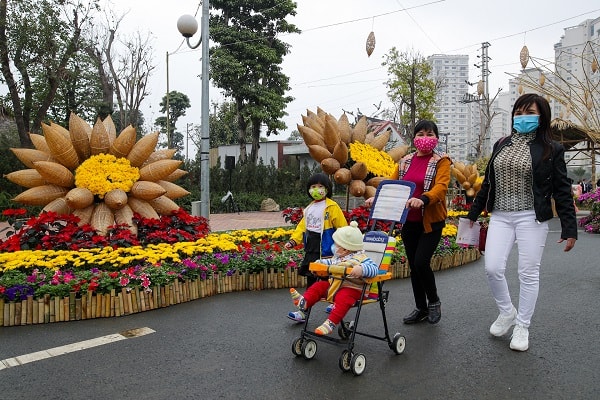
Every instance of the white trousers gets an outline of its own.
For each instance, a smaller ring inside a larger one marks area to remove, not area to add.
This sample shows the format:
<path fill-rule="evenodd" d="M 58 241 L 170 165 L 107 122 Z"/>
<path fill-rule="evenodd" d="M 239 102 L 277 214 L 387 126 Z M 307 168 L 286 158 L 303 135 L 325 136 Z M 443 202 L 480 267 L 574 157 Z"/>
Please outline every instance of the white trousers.
<path fill-rule="evenodd" d="M 541 260 L 548 232 L 548 222 L 538 223 L 535 218 L 535 212 L 531 210 L 512 212 L 494 211 L 490 218 L 485 251 L 485 269 L 489 285 L 500 313 L 509 314 L 513 307 L 505 274 L 507 259 L 516 240 L 518 251 L 518 272 L 520 285 L 517 323 L 529 327 L 536 303 L 539 290 L 539 277 Z"/>

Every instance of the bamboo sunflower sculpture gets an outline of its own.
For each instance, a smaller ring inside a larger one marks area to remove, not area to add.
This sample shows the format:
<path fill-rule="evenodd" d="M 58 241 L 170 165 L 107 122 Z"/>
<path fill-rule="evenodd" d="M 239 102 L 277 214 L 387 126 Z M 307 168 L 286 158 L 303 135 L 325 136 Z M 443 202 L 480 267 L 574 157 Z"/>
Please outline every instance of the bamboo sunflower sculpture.
<path fill-rule="evenodd" d="M 172 159 L 176 150 L 170 149 L 155 150 L 158 140 L 158 132 L 147 135 L 136 142 L 136 129 L 130 125 L 117 136 L 114 122 L 110 116 L 103 120 L 98 119 L 93 127 L 72 112 L 69 121 L 69 131 L 56 123 L 42 124 L 43 135 L 30 134 L 35 149 L 10 149 L 27 168 L 4 175 L 10 181 L 28 189 L 15 197 L 14 201 L 27 205 L 43 206 L 43 211 L 51 211 L 60 214 L 74 214 L 80 218 L 80 225 L 88 223 L 102 235 L 106 235 L 108 228 L 115 224 L 126 224 L 134 235 L 138 233 L 133 219 L 134 211 L 144 218 L 158 218 L 162 215 L 169 215 L 180 207 L 172 200 L 190 193 L 173 182 L 188 173 L 179 168 L 181 161 Z"/>
<path fill-rule="evenodd" d="M 307 110 L 307 116 L 302 115 L 303 125 L 298 125 L 298 130 L 302 136 L 312 158 L 321 164 L 322 170 L 326 173 L 332 175 L 336 183 L 346 185 L 353 196 L 368 198 L 374 196 L 377 187 L 383 179 L 398 179 L 398 161 L 408 152 L 408 146 L 397 146 L 386 152 L 384 148 L 390 139 L 391 132 L 387 131 L 376 136 L 374 132 L 369 132 L 366 117 L 362 116 L 353 128 L 345 113 L 338 119 L 317 107 L 317 113 Z"/>

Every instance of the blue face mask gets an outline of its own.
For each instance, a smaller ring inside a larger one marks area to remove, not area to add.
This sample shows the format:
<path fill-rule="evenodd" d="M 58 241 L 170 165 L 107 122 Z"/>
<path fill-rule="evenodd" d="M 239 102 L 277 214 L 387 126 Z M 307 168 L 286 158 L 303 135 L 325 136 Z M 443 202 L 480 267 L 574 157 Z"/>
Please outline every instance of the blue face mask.
<path fill-rule="evenodd" d="M 539 115 L 520 115 L 513 117 L 513 129 L 517 131 L 517 132 L 521 134 L 525 134 L 533 132 L 539 127 Z"/>

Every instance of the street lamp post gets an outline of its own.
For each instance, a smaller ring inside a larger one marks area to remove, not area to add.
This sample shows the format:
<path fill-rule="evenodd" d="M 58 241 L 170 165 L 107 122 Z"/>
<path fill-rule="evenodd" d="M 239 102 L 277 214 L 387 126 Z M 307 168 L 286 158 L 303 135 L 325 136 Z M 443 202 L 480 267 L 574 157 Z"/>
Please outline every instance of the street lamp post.
<path fill-rule="evenodd" d="M 190 45 L 190 38 L 197 32 L 198 24 L 194 17 L 190 15 L 184 15 L 179 18 L 177 22 L 177 27 L 180 33 L 186 38 L 187 44 L 192 50 L 202 45 L 201 74 L 201 130 L 200 153 L 200 167 L 201 171 L 200 178 L 200 215 L 205 218 L 209 219 L 210 215 L 210 190 L 209 186 L 210 182 L 209 169 L 210 138 L 209 133 L 209 33 L 209 0 L 203 0 L 202 5 L 201 32 L 200 41 L 195 45 Z"/>

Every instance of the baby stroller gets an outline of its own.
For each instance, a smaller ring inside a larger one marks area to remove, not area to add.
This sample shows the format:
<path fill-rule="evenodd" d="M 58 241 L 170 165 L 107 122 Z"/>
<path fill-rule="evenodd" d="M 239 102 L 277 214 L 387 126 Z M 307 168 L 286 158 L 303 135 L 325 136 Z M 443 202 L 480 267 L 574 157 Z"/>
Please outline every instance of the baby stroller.
<path fill-rule="evenodd" d="M 304 327 L 299 338 L 295 339 L 292 345 L 292 351 L 294 355 L 303 357 L 308 360 L 315 357 L 317 350 L 317 341 L 338 345 L 344 348 L 339 358 L 339 367 L 343 372 L 351 371 L 357 377 L 364 372 L 366 365 L 366 358 L 364 353 L 354 353 L 354 338 L 358 335 L 385 341 L 393 352 L 402 355 L 406 342 L 405 337 L 398 332 L 391 338 L 389 333 L 385 310 L 389 292 L 383 290 L 384 282 L 392 278 L 389 268 L 394 250 L 396 241 L 392 234 L 393 229 L 396 223 L 404 223 L 406 216 L 405 202 L 412 196 L 415 186 L 412 182 L 393 180 L 386 180 L 381 182 L 377 190 L 369 218 L 370 231 L 364 234 L 363 242 L 365 251 L 374 262 L 379 265 L 379 274 L 372 278 L 364 278 L 361 300 L 355 306 L 356 313 L 353 321 L 341 321 L 338 327 L 339 338 L 328 336 L 321 336 L 307 329 L 309 324 L 311 309 L 306 311 Z M 378 303 L 382 314 L 384 335 L 380 336 L 358 330 L 359 319 L 363 304 Z M 311 263 L 309 269 L 318 276 L 343 280 L 351 268 L 343 272 L 333 271 L 325 265 L 317 263 Z M 378 221 L 392 222 L 388 233 L 375 230 Z"/>

